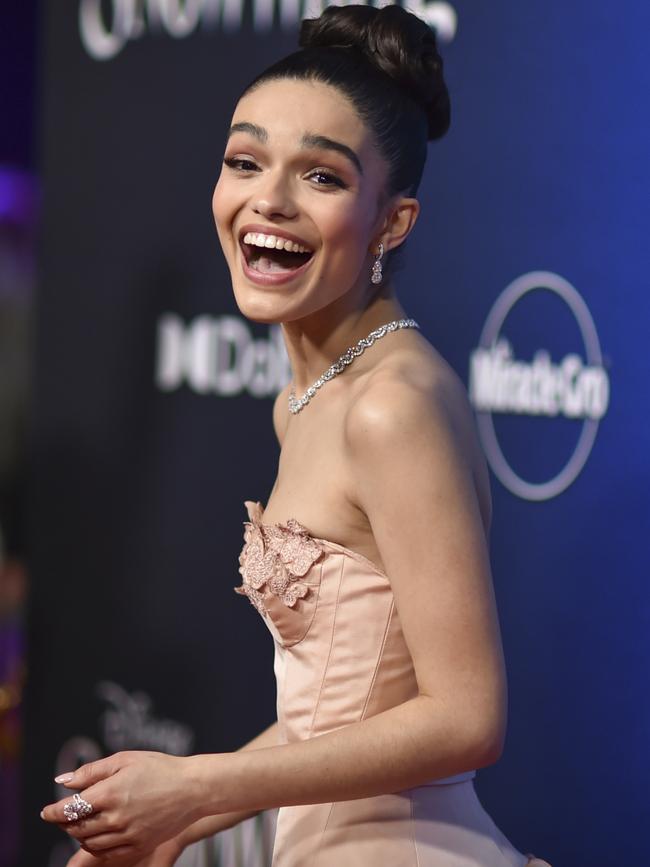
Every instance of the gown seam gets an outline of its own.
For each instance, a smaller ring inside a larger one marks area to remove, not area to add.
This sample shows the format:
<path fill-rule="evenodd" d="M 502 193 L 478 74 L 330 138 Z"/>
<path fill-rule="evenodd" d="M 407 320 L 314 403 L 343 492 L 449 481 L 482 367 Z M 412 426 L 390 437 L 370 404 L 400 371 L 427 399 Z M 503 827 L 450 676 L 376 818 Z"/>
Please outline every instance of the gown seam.
<path fill-rule="evenodd" d="M 318 867 L 318 860 L 322 845 L 331 817 L 334 808 L 335 802 L 330 802 L 328 813 L 323 825 L 318 846 L 314 852 L 314 857 L 311 861 L 312 867 Z"/>
<path fill-rule="evenodd" d="M 334 613 L 331 631 L 329 647 L 323 670 L 317 698 L 309 729 L 309 738 L 313 737 L 313 733 L 325 682 L 333 648 L 338 610 L 338 606 L 345 563 L 343 558 L 341 565 L 335 603 L 334 604 Z"/>
<path fill-rule="evenodd" d="M 417 844 L 417 840 L 414 827 L 415 822 L 414 817 L 414 807 L 413 796 L 411 792 L 409 792 L 410 812 L 410 827 L 411 835 L 415 857 L 415 867 L 420 867 L 420 863 Z"/>
<path fill-rule="evenodd" d="M 367 557 L 359 552 L 327 539 L 320 537 L 313 536 L 312 539 L 316 542 L 330 549 L 330 553 L 338 553 L 348 557 L 360 563 L 369 567 L 374 574 L 388 581 L 389 581 L 388 574 L 375 563 Z"/>
<path fill-rule="evenodd" d="M 376 681 L 381 662 L 384 652 L 388 634 L 394 611 L 394 600 L 392 600 L 390 606 L 385 627 L 375 665 L 372 677 L 360 716 L 361 720 L 365 719 L 365 715 L 369 704 Z"/>

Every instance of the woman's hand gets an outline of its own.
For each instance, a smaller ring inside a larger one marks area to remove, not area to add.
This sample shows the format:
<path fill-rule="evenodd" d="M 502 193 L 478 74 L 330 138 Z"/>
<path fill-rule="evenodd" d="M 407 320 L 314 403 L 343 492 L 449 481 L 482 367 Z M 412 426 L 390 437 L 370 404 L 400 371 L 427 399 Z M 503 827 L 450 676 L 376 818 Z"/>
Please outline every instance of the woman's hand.
<path fill-rule="evenodd" d="M 72 798 L 47 806 L 41 814 L 45 820 L 59 825 L 84 846 L 84 855 L 77 853 L 70 863 L 76 867 L 85 867 L 93 863 L 83 856 L 94 855 L 110 856 L 110 864 L 130 866 L 140 863 L 162 843 L 176 837 L 181 831 L 200 817 L 199 800 L 194 790 L 188 760 L 160 753 L 131 751 L 123 752 L 80 767 L 75 773 L 58 776 L 57 781 L 69 788 L 78 790 L 82 798 L 93 806 L 93 813 L 87 818 L 68 823 L 63 808 Z M 100 859 L 98 864 L 109 864 L 108 858 Z"/>
<path fill-rule="evenodd" d="M 150 854 L 143 857 L 135 854 L 116 858 L 112 853 L 102 854 L 93 854 L 81 849 L 68 861 L 67 867 L 110 867 L 149 867 L 173 867 L 184 850 L 184 846 L 177 837 L 161 844 Z"/>

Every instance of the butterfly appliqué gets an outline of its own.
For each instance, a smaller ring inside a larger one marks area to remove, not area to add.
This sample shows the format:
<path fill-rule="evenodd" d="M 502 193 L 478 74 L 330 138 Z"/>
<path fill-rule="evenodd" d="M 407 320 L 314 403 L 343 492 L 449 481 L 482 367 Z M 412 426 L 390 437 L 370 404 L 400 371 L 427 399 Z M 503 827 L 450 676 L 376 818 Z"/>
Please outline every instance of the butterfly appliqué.
<path fill-rule="evenodd" d="M 310 592 L 310 586 L 300 581 L 324 552 L 322 546 L 311 537 L 306 528 L 294 519 L 290 519 L 284 524 L 266 524 L 262 522 L 263 511 L 261 503 L 245 502 L 250 520 L 245 522 L 244 545 L 239 558 L 239 571 L 243 579 L 242 584 L 234 589 L 237 593 L 246 595 L 262 616 L 266 617 L 268 613 L 264 598 L 268 592 L 279 598 L 285 606 L 292 608 Z"/>

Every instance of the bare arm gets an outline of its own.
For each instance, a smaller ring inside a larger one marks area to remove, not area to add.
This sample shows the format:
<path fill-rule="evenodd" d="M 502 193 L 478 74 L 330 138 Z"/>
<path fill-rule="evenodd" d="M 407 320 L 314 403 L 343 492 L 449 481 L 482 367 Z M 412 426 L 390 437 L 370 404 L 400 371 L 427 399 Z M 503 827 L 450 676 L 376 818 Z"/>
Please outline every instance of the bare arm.
<path fill-rule="evenodd" d="M 229 828 L 233 827 L 243 821 L 256 815 L 260 810 L 255 809 L 235 811 L 208 816 L 195 822 L 179 835 L 180 852 L 190 844 L 214 835 Z M 274 722 L 266 729 L 239 749 L 237 753 L 265 748 L 271 748 L 278 745 L 278 723 Z"/>
<path fill-rule="evenodd" d="M 427 392 L 389 381 L 373 387 L 355 406 L 349 427 L 349 473 L 355 481 L 355 500 L 368 518 L 390 580 L 418 682 L 418 697 L 363 721 L 309 740 L 266 749 L 244 756 L 203 756 L 190 760 L 198 790 L 206 791 L 206 808 L 217 811 L 242 805 L 263 807 L 345 800 L 395 791 L 495 762 L 501 752 L 505 728 L 505 677 L 486 538 L 468 454 L 468 425 L 474 423 L 462 392 L 451 382 L 440 383 Z"/>

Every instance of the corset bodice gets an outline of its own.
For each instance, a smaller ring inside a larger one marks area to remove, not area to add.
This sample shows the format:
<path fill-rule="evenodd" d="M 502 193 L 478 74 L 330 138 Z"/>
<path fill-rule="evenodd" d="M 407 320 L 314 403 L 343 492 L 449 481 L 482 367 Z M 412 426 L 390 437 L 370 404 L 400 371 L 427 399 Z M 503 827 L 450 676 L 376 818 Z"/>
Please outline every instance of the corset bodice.
<path fill-rule="evenodd" d="M 411 699 L 419 693 L 413 663 L 405 641 L 388 576 L 364 556 L 333 542 L 312 536 L 304 526 L 292 519 L 283 524 L 265 524 L 261 504 L 248 501 L 243 550 L 240 556 L 241 585 L 234 589 L 246 595 L 262 616 L 274 639 L 278 721 L 284 742 L 306 739 L 359 721 Z M 453 781 L 474 777 L 473 771 L 445 779 Z"/>

